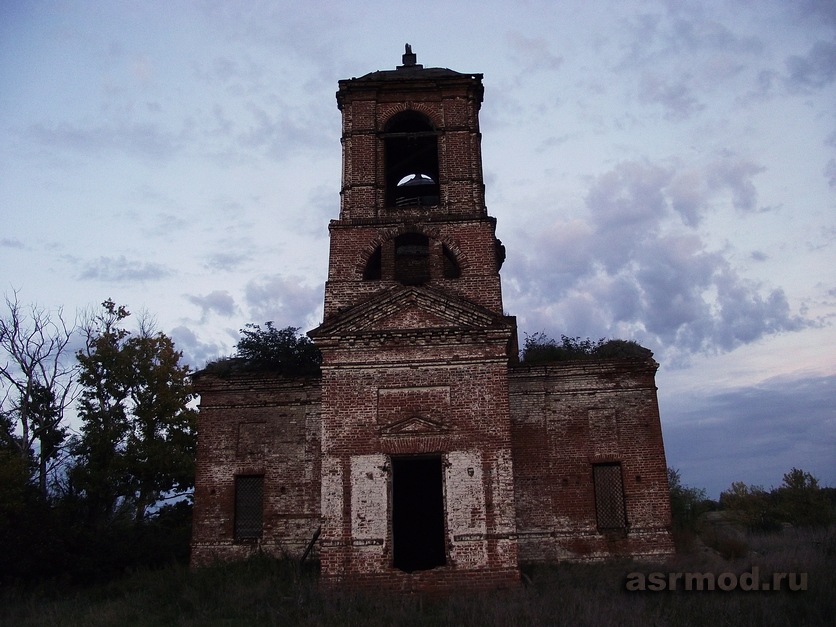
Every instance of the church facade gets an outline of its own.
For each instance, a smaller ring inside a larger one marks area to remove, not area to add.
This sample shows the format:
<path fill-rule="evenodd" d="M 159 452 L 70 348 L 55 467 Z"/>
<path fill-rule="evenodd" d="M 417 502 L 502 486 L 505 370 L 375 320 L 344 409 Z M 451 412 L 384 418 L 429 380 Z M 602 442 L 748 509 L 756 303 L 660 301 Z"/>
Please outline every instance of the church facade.
<path fill-rule="evenodd" d="M 321 377 L 287 377 L 268 372 L 202 373 L 194 381 L 201 398 L 196 476 L 192 562 L 195 566 L 245 557 L 257 551 L 296 558 L 313 553 L 319 560 L 323 584 L 402 589 L 489 588 L 517 583 L 520 563 L 660 556 L 673 552 L 666 467 L 652 360 L 590 360 L 531 365 L 519 362 L 515 318 L 504 314 L 499 273 L 505 254 L 485 205 L 478 116 L 483 96 L 482 75 L 420 66 L 408 46 L 401 66 L 338 82 L 337 102 L 342 115 L 343 164 L 340 215 L 330 223 L 330 255 L 322 324 L 308 333 L 322 353 Z"/>

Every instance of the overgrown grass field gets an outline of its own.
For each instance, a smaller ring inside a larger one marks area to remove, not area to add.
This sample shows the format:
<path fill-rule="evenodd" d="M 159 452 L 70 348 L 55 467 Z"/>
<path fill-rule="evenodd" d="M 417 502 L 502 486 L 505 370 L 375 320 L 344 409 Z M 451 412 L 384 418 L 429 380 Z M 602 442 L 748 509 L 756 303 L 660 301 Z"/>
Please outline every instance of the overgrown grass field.
<path fill-rule="evenodd" d="M 133 573 L 111 583 L 80 589 L 57 585 L 35 589 L 9 588 L 0 592 L 0 624 L 20 626 L 179 625 L 209 626 L 218 625 L 363 625 L 498 625 L 646 626 L 683 625 L 738 626 L 833 625 L 836 609 L 836 531 L 787 531 L 774 535 L 747 536 L 745 556 L 725 558 L 714 551 L 698 549 L 660 564 L 617 562 L 594 564 L 569 564 L 524 569 L 524 582 L 519 588 L 487 594 L 456 594 L 444 597 L 403 596 L 380 593 L 325 593 L 319 589 L 316 568 L 262 558 L 195 571 L 178 565 L 155 571 Z M 685 591 L 629 592 L 624 589 L 628 573 L 675 572 L 738 573 L 749 571 L 756 566 L 763 579 L 776 572 L 807 573 L 807 591 Z"/>

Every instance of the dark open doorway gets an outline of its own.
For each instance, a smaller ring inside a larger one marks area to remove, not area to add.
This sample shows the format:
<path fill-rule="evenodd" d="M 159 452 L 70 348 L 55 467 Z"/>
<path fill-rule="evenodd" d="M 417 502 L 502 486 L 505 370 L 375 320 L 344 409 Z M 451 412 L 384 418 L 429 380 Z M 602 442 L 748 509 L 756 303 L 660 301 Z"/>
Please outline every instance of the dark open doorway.
<path fill-rule="evenodd" d="M 392 515 L 393 537 L 393 566 L 406 572 L 431 569 L 446 564 L 442 469 L 441 456 L 425 457 L 404 457 L 392 459 Z"/>

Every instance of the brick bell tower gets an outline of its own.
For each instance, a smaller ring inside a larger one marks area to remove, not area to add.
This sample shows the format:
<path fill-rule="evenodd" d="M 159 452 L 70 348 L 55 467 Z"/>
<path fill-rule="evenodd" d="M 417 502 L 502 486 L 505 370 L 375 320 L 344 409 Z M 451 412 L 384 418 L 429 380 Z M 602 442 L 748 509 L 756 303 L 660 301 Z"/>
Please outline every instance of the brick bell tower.
<path fill-rule="evenodd" d="M 405 590 L 501 586 L 518 582 L 508 378 L 509 361 L 517 358 L 516 319 L 504 315 L 499 274 L 505 251 L 495 235 L 496 222 L 485 209 L 478 115 L 483 96 L 482 75 L 421 66 L 407 43 L 401 66 L 338 82 L 337 103 L 342 115 L 343 168 L 340 217 L 330 223 L 330 256 L 323 324 L 309 333 L 322 352 L 321 571 L 323 583 L 390 587 Z"/>

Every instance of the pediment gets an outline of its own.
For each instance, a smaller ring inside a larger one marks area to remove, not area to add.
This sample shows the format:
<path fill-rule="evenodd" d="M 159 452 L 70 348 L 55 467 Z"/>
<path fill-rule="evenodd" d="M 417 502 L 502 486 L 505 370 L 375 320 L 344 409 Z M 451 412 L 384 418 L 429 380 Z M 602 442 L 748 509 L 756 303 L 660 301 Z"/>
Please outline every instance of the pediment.
<path fill-rule="evenodd" d="M 344 311 L 311 332 L 311 336 L 323 336 L 385 331 L 456 328 L 461 329 L 481 329 L 506 325 L 504 318 L 461 298 L 426 287 L 399 286 Z"/>
<path fill-rule="evenodd" d="M 389 315 L 376 320 L 375 328 L 381 330 L 390 329 L 394 330 L 401 329 L 433 328 L 450 326 L 454 321 L 413 303 Z"/>
<path fill-rule="evenodd" d="M 417 416 L 412 416 L 381 429 L 381 436 L 402 436 L 425 435 L 437 435 L 445 432 L 446 428 L 441 423 Z"/>

